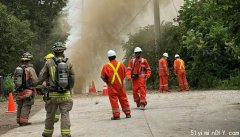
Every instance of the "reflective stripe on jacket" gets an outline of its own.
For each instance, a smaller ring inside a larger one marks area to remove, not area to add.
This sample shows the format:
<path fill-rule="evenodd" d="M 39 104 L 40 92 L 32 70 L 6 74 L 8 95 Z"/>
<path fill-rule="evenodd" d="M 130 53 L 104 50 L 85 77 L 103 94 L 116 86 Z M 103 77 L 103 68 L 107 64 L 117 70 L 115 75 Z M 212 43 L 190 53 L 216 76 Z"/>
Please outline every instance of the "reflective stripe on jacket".
<path fill-rule="evenodd" d="M 39 84 L 41 84 L 45 81 L 47 80 L 49 82 L 49 86 L 51 87 L 55 87 L 56 83 L 56 71 L 57 73 L 56 66 L 57 68 L 56 64 L 53 59 L 48 59 L 45 63 L 43 68 L 41 70 L 39 76 Z M 69 77 L 70 83 L 69 81 L 70 88 L 73 88 L 74 82 L 74 74 L 73 67 L 69 60 L 65 63 L 67 63 L 69 72 Z"/>
<path fill-rule="evenodd" d="M 150 77 L 151 73 L 151 69 L 148 63 L 147 59 L 141 58 L 134 58 L 130 60 L 128 65 L 127 72 L 127 77 L 130 78 L 132 74 L 138 74 L 140 78 L 141 77 Z"/>

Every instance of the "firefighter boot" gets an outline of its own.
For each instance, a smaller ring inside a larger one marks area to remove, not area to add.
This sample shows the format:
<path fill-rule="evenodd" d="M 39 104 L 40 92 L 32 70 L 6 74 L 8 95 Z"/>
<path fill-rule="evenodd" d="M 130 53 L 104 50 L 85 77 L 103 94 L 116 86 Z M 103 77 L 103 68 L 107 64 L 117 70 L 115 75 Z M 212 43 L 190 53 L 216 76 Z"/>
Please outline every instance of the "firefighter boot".
<path fill-rule="evenodd" d="M 61 137 L 71 137 L 71 135 L 64 135 Z"/>
<path fill-rule="evenodd" d="M 111 120 L 120 120 L 120 117 L 111 117 Z"/>
<path fill-rule="evenodd" d="M 24 123 L 19 123 L 20 126 L 25 126 L 33 124 L 30 122 L 22 122 Z"/>

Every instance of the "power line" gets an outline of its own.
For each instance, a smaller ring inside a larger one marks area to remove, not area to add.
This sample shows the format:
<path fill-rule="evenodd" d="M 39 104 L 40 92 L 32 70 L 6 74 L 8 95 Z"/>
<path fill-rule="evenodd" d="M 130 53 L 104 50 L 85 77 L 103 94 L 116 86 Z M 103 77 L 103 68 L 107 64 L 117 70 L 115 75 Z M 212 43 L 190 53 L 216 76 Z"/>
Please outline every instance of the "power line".
<path fill-rule="evenodd" d="M 148 0 L 143 6 L 137 13 L 130 21 L 130 22 L 125 25 L 124 24 L 124 28 L 123 26 L 119 32 L 120 34 L 126 27 L 127 29 L 127 25 L 128 27 L 136 18 L 140 13 L 144 10 L 151 0 Z"/>
<path fill-rule="evenodd" d="M 178 14 L 178 10 L 177 10 L 173 0 L 172 0 L 172 4 L 177 14 Z"/>

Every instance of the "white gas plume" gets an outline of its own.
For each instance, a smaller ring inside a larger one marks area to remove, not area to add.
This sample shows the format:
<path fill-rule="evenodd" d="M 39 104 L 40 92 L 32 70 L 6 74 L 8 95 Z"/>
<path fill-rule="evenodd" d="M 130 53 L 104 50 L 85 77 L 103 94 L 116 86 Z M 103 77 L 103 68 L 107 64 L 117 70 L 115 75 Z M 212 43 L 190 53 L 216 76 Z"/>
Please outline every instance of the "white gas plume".
<path fill-rule="evenodd" d="M 153 24 L 154 20 L 153 9 L 153 0 L 70 0 L 64 10 L 67 12 L 67 21 L 70 27 L 68 40 L 66 41 L 67 47 L 66 56 L 70 58 L 74 66 L 74 70 L 76 74 L 76 82 L 75 86 L 74 91 L 78 93 L 84 93 L 88 92 L 87 88 L 91 81 L 94 81 L 97 88 L 97 90 L 102 90 L 103 83 L 100 78 L 101 69 L 104 64 L 108 62 L 108 59 L 106 54 L 108 50 L 112 49 L 117 52 L 117 60 L 122 61 L 124 54 L 123 49 L 122 51 L 121 43 L 126 39 L 126 35 L 131 32 L 132 33 L 136 32 L 139 27 L 144 26 L 149 24 Z M 183 3 L 183 0 L 160 0 L 160 9 L 161 21 L 172 21 L 173 18 L 177 16 L 177 11 Z"/>

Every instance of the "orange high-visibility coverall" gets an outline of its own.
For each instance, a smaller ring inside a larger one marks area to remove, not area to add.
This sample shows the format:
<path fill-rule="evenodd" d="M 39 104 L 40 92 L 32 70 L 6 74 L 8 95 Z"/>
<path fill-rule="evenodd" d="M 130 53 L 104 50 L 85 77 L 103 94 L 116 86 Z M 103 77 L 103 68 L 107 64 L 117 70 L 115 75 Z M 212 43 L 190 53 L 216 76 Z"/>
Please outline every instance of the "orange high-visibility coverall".
<path fill-rule="evenodd" d="M 138 74 L 138 77 L 136 78 L 132 78 L 132 82 L 133 98 L 137 105 L 140 106 L 140 105 L 145 107 L 147 105 L 146 96 L 146 79 L 148 79 L 150 77 L 151 73 L 151 69 L 148 63 L 147 59 L 146 59 L 139 57 L 140 58 L 135 58 L 130 60 L 128 66 L 127 75 L 127 79 L 131 79 L 132 74 Z M 140 94 L 139 96 L 139 92 L 140 90 Z"/>
<path fill-rule="evenodd" d="M 106 82 L 108 85 L 108 92 L 109 98 L 111 105 L 112 109 L 113 117 L 120 117 L 120 112 L 119 108 L 118 101 L 119 100 L 122 110 L 126 115 L 131 113 L 128 100 L 126 93 L 126 91 L 123 85 L 124 79 L 126 74 L 126 70 L 124 64 L 121 63 L 116 60 L 113 60 L 107 64 L 104 65 L 101 72 L 101 77 L 105 83 Z"/>
<path fill-rule="evenodd" d="M 184 62 L 182 59 L 178 58 L 174 61 L 174 72 L 176 76 L 177 74 L 179 85 L 179 91 L 182 91 L 185 87 L 185 90 L 189 90 L 188 83 L 186 78 L 186 74 Z"/>
<path fill-rule="evenodd" d="M 160 78 L 159 84 L 160 82 L 160 92 L 168 92 L 168 81 L 169 71 L 168 64 L 167 60 L 163 57 L 159 60 L 159 69 L 158 73 Z"/>

